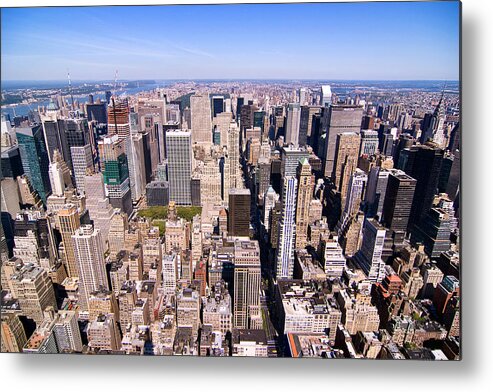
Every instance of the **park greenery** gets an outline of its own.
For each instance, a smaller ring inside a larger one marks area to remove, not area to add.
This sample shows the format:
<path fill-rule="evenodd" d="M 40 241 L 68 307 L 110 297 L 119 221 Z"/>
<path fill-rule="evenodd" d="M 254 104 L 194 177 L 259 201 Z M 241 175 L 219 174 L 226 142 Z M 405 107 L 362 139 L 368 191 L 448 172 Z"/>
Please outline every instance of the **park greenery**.
<path fill-rule="evenodd" d="M 158 226 L 160 231 L 160 235 L 164 235 L 165 231 L 165 221 L 167 218 L 168 210 L 168 206 L 152 206 L 144 209 L 139 210 L 138 213 L 139 216 L 148 218 L 154 226 Z M 203 207 L 193 206 L 177 206 L 177 213 L 178 217 L 182 218 L 188 221 L 192 221 L 193 217 L 198 214 L 200 215 Z"/>

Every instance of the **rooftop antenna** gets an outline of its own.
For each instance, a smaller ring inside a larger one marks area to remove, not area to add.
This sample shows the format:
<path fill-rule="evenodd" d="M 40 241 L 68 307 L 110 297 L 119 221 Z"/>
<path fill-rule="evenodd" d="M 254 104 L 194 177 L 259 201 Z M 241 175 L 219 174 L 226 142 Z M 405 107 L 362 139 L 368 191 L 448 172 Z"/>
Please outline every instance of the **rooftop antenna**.
<path fill-rule="evenodd" d="M 71 99 L 72 110 L 74 110 L 74 101 L 72 91 L 71 84 L 71 80 L 69 71 L 67 69 L 68 83 L 69 92 Z"/>
<path fill-rule="evenodd" d="M 114 85 L 114 89 L 116 92 L 117 88 L 117 82 L 118 74 L 118 70 L 115 71 Z"/>

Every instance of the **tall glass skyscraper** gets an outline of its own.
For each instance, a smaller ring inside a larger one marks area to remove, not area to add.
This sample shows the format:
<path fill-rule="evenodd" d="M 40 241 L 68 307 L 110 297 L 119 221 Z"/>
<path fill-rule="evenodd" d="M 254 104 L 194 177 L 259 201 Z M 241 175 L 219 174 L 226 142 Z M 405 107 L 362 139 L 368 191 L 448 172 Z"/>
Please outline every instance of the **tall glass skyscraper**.
<path fill-rule="evenodd" d="M 43 135 L 42 126 L 38 124 L 27 127 L 19 127 L 16 132 L 23 168 L 32 185 L 37 192 L 45 204 L 47 197 L 51 191 L 51 187 L 48 173 L 49 163 L 49 159 Z"/>

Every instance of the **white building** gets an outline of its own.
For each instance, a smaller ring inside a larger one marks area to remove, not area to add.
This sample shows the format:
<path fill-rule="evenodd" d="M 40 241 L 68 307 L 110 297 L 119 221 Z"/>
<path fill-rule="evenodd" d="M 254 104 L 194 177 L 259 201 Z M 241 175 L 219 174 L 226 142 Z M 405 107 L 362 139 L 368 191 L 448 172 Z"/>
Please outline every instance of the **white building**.
<path fill-rule="evenodd" d="M 102 288 L 108 290 L 109 288 L 106 272 L 106 268 L 104 254 L 104 250 L 101 233 L 99 229 L 95 229 L 90 225 L 82 225 L 75 233 L 72 237 L 77 268 L 79 276 L 79 287 L 81 304 L 82 310 L 87 310 L 89 297 L 90 293 L 98 290 Z"/>
<path fill-rule="evenodd" d="M 301 113 L 300 104 L 296 103 L 289 103 L 287 110 L 287 117 L 285 137 L 285 144 L 292 144 L 297 148 L 299 144 L 299 137 L 300 123 Z"/>
<path fill-rule="evenodd" d="M 278 240 L 278 245 L 276 259 L 277 259 L 276 274 L 277 278 L 283 278 L 292 279 L 294 266 L 294 253 L 296 229 L 295 218 L 296 214 L 297 180 L 294 176 L 289 176 L 284 178 L 281 218 L 279 223 Z"/>

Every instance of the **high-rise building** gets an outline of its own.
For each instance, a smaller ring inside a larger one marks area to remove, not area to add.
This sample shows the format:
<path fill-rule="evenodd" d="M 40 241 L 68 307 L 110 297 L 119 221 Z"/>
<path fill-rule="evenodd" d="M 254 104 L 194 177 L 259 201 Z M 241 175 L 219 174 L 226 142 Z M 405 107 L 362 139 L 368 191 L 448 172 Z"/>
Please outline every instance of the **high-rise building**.
<path fill-rule="evenodd" d="M 219 331 L 224 336 L 233 330 L 232 315 L 232 304 L 231 297 L 227 289 L 227 284 L 222 280 L 217 282 L 213 287 L 213 290 L 208 297 L 203 300 L 203 325 L 211 325 L 213 331 Z"/>
<path fill-rule="evenodd" d="M 52 282 L 48 274 L 45 269 L 30 264 L 26 264 L 12 274 L 9 279 L 13 296 L 18 299 L 21 310 L 21 314 L 35 321 L 38 325 L 42 323 L 45 311 L 50 308 L 56 309 L 56 300 Z"/>
<path fill-rule="evenodd" d="M 377 216 L 380 219 L 382 215 L 383 207 L 387 188 L 388 178 L 392 170 L 386 170 L 379 166 L 375 166 L 369 171 L 367 189 L 365 194 L 366 212 L 366 216 L 370 218 Z"/>
<path fill-rule="evenodd" d="M 333 236 L 323 241 L 323 256 L 324 270 L 328 277 L 333 278 L 340 278 L 342 275 L 346 267 L 346 259 L 343 254 L 343 250 L 339 244 L 337 236 Z"/>
<path fill-rule="evenodd" d="M 292 279 L 294 267 L 294 254 L 296 230 L 296 225 L 295 221 L 296 213 L 297 186 L 298 182 L 296 178 L 292 176 L 288 176 L 284 178 L 282 198 L 282 208 L 278 231 L 278 235 L 276 259 L 276 277 L 279 279 Z"/>
<path fill-rule="evenodd" d="M 228 224 L 228 236 L 240 236 L 249 237 L 250 233 L 250 216 L 251 194 L 249 189 L 233 188 L 229 190 L 229 201 Z"/>
<path fill-rule="evenodd" d="M 191 140 L 192 144 L 197 143 L 208 143 L 212 144 L 212 138 L 211 105 L 208 94 L 195 94 L 190 97 L 191 123 Z"/>
<path fill-rule="evenodd" d="M 361 131 L 361 142 L 359 152 L 359 156 L 363 155 L 367 155 L 369 156 L 373 155 L 377 152 L 379 143 L 378 132 L 374 130 L 370 129 L 366 129 Z"/>
<path fill-rule="evenodd" d="M 282 148 L 281 153 L 281 178 L 289 176 L 296 176 L 299 163 L 303 158 L 309 158 L 310 154 L 307 149 L 303 148 L 296 148 L 291 146 L 287 146 Z"/>
<path fill-rule="evenodd" d="M 119 138 L 116 134 L 110 137 L 106 137 L 98 143 L 101 164 L 104 176 L 104 180 L 106 193 L 112 206 L 120 209 L 128 214 L 132 213 L 132 202 L 131 198 L 129 174 L 128 163 L 126 152 L 126 138 Z"/>
<path fill-rule="evenodd" d="M 87 119 L 75 117 L 77 118 L 69 118 L 58 121 L 63 121 L 63 131 L 65 136 L 62 140 L 62 150 L 58 150 L 62 153 L 63 160 L 71 170 L 73 167 L 71 152 L 71 147 L 81 147 L 89 144 L 94 150 L 94 154 L 96 149 L 93 129 L 89 127 Z M 64 140 L 66 144 L 63 143 Z"/>
<path fill-rule="evenodd" d="M 56 196 L 62 196 L 65 190 L 65 186 L 63 177 L 63 173 L 59 162 L 52 162 L 49 166 L 48 172 L 52 191 L 52 194 Z"/>
<path fill-rule="evenodd" d="M 13 222 L 15 247 L 13 249 L 14 257 L 17 257 L 25 263 L 31 263 L 48 269 L 54 265 L 57 260 L 58 256 L 55 237 L 52 226 L 49 221 L 49 217 L 44 212 L 28 210 L 18 214 Z"/>
<path fill-rule="evenodd" d="M 287 115 L 285 137 L 285 144 L 292 144 L 296 147 L 300 146 L 299 145 L 299 139 L 300 123 L 301 109 L 299 103 L 289 103 L 287 110 Z"/>
<path fill-rule="evenodd" d="M 256 329 L 261 327 L 260 302 L 260 287 L 261 281 L 260 258 L 260 251 L 258 241 L 249 241 L 235 240 L 234 251 L 235 262 L 234 269 L 234 301 L 233 324 L 235 328 L 249 328 Z"/>
<path fill-rule="evenodd" d="M 27 339 L 25 331 L 21 321 L 18 316 L 14 313 L 8 313 L 2 311 L 1 318 L 1 353 L 10 352 L 22 352 L 22 349 L 26 343 Z"/>
<path fill-rule="evenodd" d="M 85 193 L 85 176 L 89 170 L 89 172 L 94 171 L 94 165 L 92 153 L 92 149 L 90 145 L 86 144 L 85 146 L 77 146 L 71 147 L 73 174 L 75 180 L 75 184 L 79 193 Z"/>
<path fill-rule="evenodd" d="M 460 285 L 459 280 L 455 277 L 451 275 L 446 275 L 443 279 L 438 285 L 433 298 L 433 302 L 437 311 L 439 315 L 444 315 L 448 303 L 453 297 L 460 296 Z"/>
<path fill-rule="evenodd" d="M 104 183 L 104 178 L 102 173 L 98 172 L 99 173 L 88 173 L 84 178 L 86 198 L 86 207 L 89 213 L 90 218 L 95 228 L 100 229 L 104 245 L 107 243 L 111 220 L 115 211 L 105 194 Z"/>
<path fill-rule="evenodd" d="M 315 115 L 319 115 L 321 111 L 321 108 L 317 106 L 302 106 L 301 109 L 300 120 L 299 143 L 300 146 L 306 146 L 309 140 L 313 147 L 312 140 L 312 130 L 313 120 Z"/>
<path fill-rule="evenodd" d="M 364 198 L 364 194 L 367 181 L 367 177 L 366 173 L 357 168 L 351 176 L 347 186 L 347 191 L 345 199 L 344 210 L 344 215 L 348 217 L 353 215 L 359 211 L 361 202 Z"/>
<path fill-rule="evenodd" d="M 422 244 L 427 255 L 431 258 L 435 259 L 439 258 L 442 253 L 448 251 L 451 243 L 450 239 L 451 227 L 451 217 L 448 212 L 441 208 L 431 208 L 423 220 L 414 227 L 414 229 L 411 235 L 411 242 L 415 245 Z"/>
<path fill-rule="evenodd" d="M 261 199 L 267 190 L 270 185 L 271 165 L 269 158 L 260 157 L 257 163 L 256 179 L 258 182 L 257 194 Z"/>
<path fill-rule="evenodd" d="M 2 144 L 1 149 L 1 172 L 2 178 L 15 178 L 24 174 L 24 170 L 18 145 L 15 145 L 8 147 Z"/>
<path fill-rule="evenodd" d="M 125 234 L 128 230 L 129 226 L 128 221 L 128 215 L 120 210 L 116 210 L 110 221 L 109 233 L 108 237 L 110 256 L 115 258 L 119 252 L 124 249 L 125 241 Z"/>
<path fill-rule="evenodd" d="M 198 336 L 198 329 L 200 322 L 200 293 L 192 288 L 183 288 L 178 292 L 176 300 L 176 318 L 178 327 L 189 327 L 192 331 L 192 336 Z"/>
<path fill-rule="evenodd" d="M 76 258 L 73 244 L 72 237 L 79 228 L 80 226 L 80 219 L 78 211 L 74 205 L 67 205 L 66 207 L 59 211 L 57 217 L 59 224 L 59 230 L 61 235 L 65 257 L 64 261 L 68 277 L 79 277 L 76 262 Z"/>
<path fill-rule="evenodd" d="M 89 121 L 95 121 L 100 124 L 107 124 L 108 120 L 106 104 L 105 102 L 95 102 L 91 103 L 86 103 L 86 116 Z"/>
<path fill-rule="evenodd" d="M 231 112 L 223 112 L 216 115 L 213 119 L 213 126 L 216 132 L 218 133 L 219 137 L 218 143 L 214 143 L 222 146 L 228 146 L 228 135 L 230 123 L 233 121 L 233 116 Z"/>
<path fill-rule="evenodd" d="M 16 132 L 23 169 L 33 187 L 37 191 L 44 204 L 51 190 L 48 173 L 49 163 L 49 158 L 44 139 L 41 125 L 32 125 L 34 126 L 16 128 Z"/>
<path fill-rule="evenodd" d="M 83 225 L 75 232 L 72 238 L 79 280 L 79 287 L 81 306 L 82 310 L 88 310 L 89 296 L 91 292 L 96 291 L 102 288 L 108 290 L 109 286 L 106 272 L 104 250 L 101 234 L 99 229 L 95 229 L 90 225 Z"/>
<path fill-rule="evenodd" d="M 385 276 L 385 265 L 382 259 L 382 255 L 386 233 L 386 230 L 374 219 L 365 219 L 363 224 L 362 235 L 362 241 L 361 248 L 355 256 L 356 261 L 365 273 L 368 279 L 373 282 L 381 282 Z"/>
<path fill-rule="evenodd" d="M 187 131 L 177 130 L 171 130 L 166 133 L 166 146 L 168 162 L 168 171 L 170 200 L 175 202 L 179 205 L 191 205 L 191 175 L 192 161 L 191 138 L 191 133 Z"/>
<path fill-rule="evenodd" d="M 88 345 L 90 350 L 95 351 L 103 350 L 110 351 L 118 351 L 121 347 L 121 336 L 113 315 L 109 314 L 105 315 L 101 314 L 94 320 L 89 323 L 87 330 Z"/>
<path fill-rule="evenodd" d="M 225 176 L 225 182 L 229 177 L 229 186 L 224 188 L 228 190 L 231 188 L 238 188 L 241 186 L 242 182 L 240 170 L 239 149 L 240 149 L 239 138 L 239 130 L 236 122 L 232 121 L 229 125 L 228 138 L 228 156 L 226 160 L 227 166 L 229 166 L 229 176 Z M 227 200 L 227 195 L 224 193 L 224 199 Z"/>
<path fill-rule="evenodd" d="M 410 176 L 416 180 L 416 188 L 408 224 L 408 231 L 411 231 L 415 224 L 418 224 L 428 212 L 432 206 L 433 200 L 437 190 L 440 172 L 444 151 L 432 143 L 427 143 L 426 145 L 414 146 L 410 149 L 403 150 L 400 155 L 400 160 L 403 164 L 402 169 Z"/>
<path fill-rule="evenodd" d="M 341 194 L 341 202 L 344 204 L 346 196 L 348 183 L 350 178 L 357 166 L 359 153 L 360 141 L 360 137 L 358 133 L 343 132 L 337 135 L 336 140 L 336 146 L 334 166 L 332 177 L 337 189 Z"/>
<path fill-rule="evenodd" d="M 76 311 L 64 310 L 60 310 L 56 319 L 54 327 L 54 332 L 57 345 L 59 352 L 82 352 L 83 346 L 80 332 L 77 320 L 78 318 Z"/>
<path fill-rule="evenodd" d="M 326 133 L 325 142 L 324 174 L 326 177 L 330 177 L 334 169 L 337 135 L 344 132 L 354 132 L 359 133 L 361 125 L 363 113 L 363 109 L 359 106 L 355 105 L 331 105 L 328 109 L 324 109 L 322 122 Z"/>
<path fill-rule="evenodd" d="M 307 243 L 307 239 L 309 220 L 309 215 L 310 203 L 312 199 L 315 183 L 315 179 L 312 173 L 310 165 L 307 158 L 305 158 L 299 162 L 297 177 L 298 185 L 296 211 L 296 239 L 295 243 L 296 248 L 304 248 Z"/>
<path fill-rule="evenodd" d="M 130 189 L 133 201 L 139 200 L 143 195 L 145 191 L 146 179 L 146 170 L 144 156 L 144 148 L 143 135 L 140 133 L 133 133 L 127 140 L 127 154 L 130 184 Z"/>
<path fill-rule="evenodd" d="M 443 102 L 443 93 L 439 102 L 435 108 L 434 113 L 428 113 L 425 117 L 423 121 L 423 131 L 421 137 L 421 143 L 423 144 L 430 140 L 432 140 L 438 143 L 442 141 L 436 139 L 443 137 L 443 131 L 445 119 L 445 108 Z"/>
<path fill-rule="evenodd" d="M 108 118 L 107 116 L 108 134 L 110 136 L 117 135 L 118 139 L 121 140 L 126 139 L 130 134 L 129 108 L 127 99 L 122 100 L 116 99 L 113 97 L 111 97 L 111 101 L 108 106 Z"/>
<path fill-rule="evenodd" d="M 55 150 L 61 151 L 63 155 L 66 151 L 67 142 L 66 138 L 64 119 L 58 118 L 57 109 L 52 101 L 54 110 L 53 111 L 47 108 L 47 114 L 41 118 L 44 137 L 44 140 L 49 161 L 51 162 Z"/>
<path fill-rule="evenodd" d="M 415 191 L 416 184 L 416 180 L 401 171 L 396 170 L 388 176 L 387 189 L 385 193 L 385 197 L 382 214 L 382 222 L 384 226 L 390 230 L 394 241 L 394 245 L 402 245 L 407 228 Z"/>
<path fill-rule="evenodd" d="M 225 111 L 225 107 L 224 97 L 222 96 L 214 96 L 211 98 L 212 102 L 212 116 L 215 117 L 219 114 Z"/>
<path fill-rule="evenodd" d="M 173 252 L 163 255 L 162 264 L 162 284 L 165 294 L 174 294 L 176 290 L 177 276 L 177 254 Z"/>
<path fill-rule="evenodd" d="M 279 199 L 279 196 L 270 185 L 265 193 L 263 199 L 263 215 L 262 220 L 264 229 L 267 234 L 270 230 L 270 217 L 272 209 L 274 208 L 276 203 Z"/>
<path fill-rule="evenodd" d="M 332 102 L 332 92 L 330 86 L 331 85 L 324 85 L 321 87 L 321 91 L 320 104 L 322 107 L 327 107 L 331 106 Z"/>

